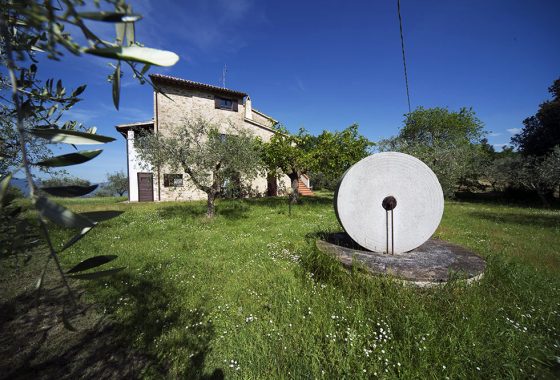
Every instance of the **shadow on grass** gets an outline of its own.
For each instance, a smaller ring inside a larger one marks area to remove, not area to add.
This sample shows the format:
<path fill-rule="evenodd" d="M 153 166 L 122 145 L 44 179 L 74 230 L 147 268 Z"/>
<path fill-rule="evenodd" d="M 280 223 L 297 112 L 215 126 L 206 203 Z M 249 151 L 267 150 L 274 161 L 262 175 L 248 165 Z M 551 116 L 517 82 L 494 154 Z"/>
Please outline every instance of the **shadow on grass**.
<path fill-rule="evenodd" d="M 124 211 L 114 210 L 108 210 L 104 211 L 97 211 L 85 212 L 81 213 L 81 215 L 86 217 L 91 220 L 95 222 L 101 222 L 109 220 L 117 217 L 124 213 Z"/>
<path fill-rule="evenodd" d="M 247 218 L 247 214 L 252 206 L 261 206 L 273 208 L 288 207 L 288 199 L 285 197 L 265 197 L 261 198 L 229 199 L 221 199 L 216 202 L 216 216 L 221 216 L 227 219 L 236 220 Z M 198 203 L 186 202 L 164 207 L 158 211 L 159 215 L 164 219 L 178 218 L 184 221 L 190 219 L 202 217 L 206 215 L 206 204 Z M 291 207 L 296 207 L 311 205 L 332 205 L 332 198 L 328 196 L 314 196 L 312 197 L 300 197 L 298 204 Z"/>
<path fill-rule="evenodd" d="M 541 208 L 545 208 L 543 205 L 541 200 L 535 194 L 528 192 L 523 192 L 520 191 L 516 192 L 489 192 L 483 193 L 461 192 L 455 193 L 456 201 L 472 203 L 476 203 L 494 205 L 503 205 L 520 207 Z M 555 199 L 549 199 L 550 205 L 549 209 L 560 209 L 560 201 Z"/>
<path fill-rule="evenodd" d="M 331 231 L 315 231 L 317 232 L 312 232 L 305 235 L 306 240 L 315 244 L 315 241 L 318 239 L 343 247 L 349 248 L 357 250 L 368 251 L 368 250 L 357 243 L 344 231 L 339 231 L 335 232 Z"/>
<path fill-rule="evenodd" d="M 205 360 L 210 350 L 210 342 L 214 335 L 211 325 L 204 323 L 201 316 L 205 311 L 203 307 L 198 307 L 196 312 L 179 313 L 179 309 L 169 307 L 176 288 L 161 278 L 160 273 L 152 271 L 147 275 L 132 275 L 125 273 L 109 278 L 107 285 L 110 295 L 104 297 L 102 303 L 108 308 L 121 304 L 117 320 L 108 320 L 92 308 L 86 313 L 72 317 L 71 322 L 79 331 L 74 332 L 64 329 L 61 316 L 66 293 L 59 287 L 45 290 L 36 304 L 36 294 L 27 292 L 8 300 L 2 300 L 0 322 L 0 378 L 13 379 L 79 378 L 112 379 L 151 377 L 162 378 L 179 376 L 184 378 L 205 379 L 222 379 L 225 375 L 219 367 L 209 374 L 204 373 Z M 171 374 L 169 360 L 174 360 L 172 348 L 178 346 L 176 341 L 168 343 L 160 339 L 170 329 L 178 325 L 195 327 L 189 330 L 181 329 L 181 352 L 188 350 L 192 355 L 179 374 Z M 161 348 L 160 344 L 170 346 Z"/>
<path fill-rule="evenodd" d="M 473 211 L 468 214 L 473 217 L 490 221 L 496 223 L 515 224 L 525 226 L 544 228 L 556 228 L 560 227 L 560 215 L 525 215 L 510 213 L 503 213 L 499 214 L 491 212 L 477 211 Z"/>
<path fill-rule="evenodd" d="M 204 375 L 204 366 L 206 358 L 210 350 L 210 343 L 214 336 L 213 326 L 205 322 L 201 317 L 209 314 L 202 305 L 190 310 L 180 310 L 171 306 L 174 295 L 178 293 L 173 283 L 164 279 L 158 270 L 154 270 L 151 265 L 145 268 L 145 275 L 138 271 L 138 275 L 132 276 L 126 273 L 115 277 L 110 284 L 114 290 L 112 299 L 107 300 L 109 304 L 117 304 L 119 300 L 125 300 L 128 306 L 124 307 L 125 318 L 121 322 L 119 327 L 121 338 L 126 340 L 136 336 L 135 342 L 143 347 L 155 346 L 154 342 L 174 327 L 181 326 L 180 345 L 175 341 L 167 343 L 159 341 L 158 352 L 172 353 L 173 348 L 180 347 L 182 352 L 187 351 L 191 353 L 188 372 L 180 375 L 190 378 L 203 379 L 219 379 L 224 377 L 221 369 L 215 369 L 211 375 Z M 167 365 L 165 363 L 160 363 L 160 368 Z M 190 326 L 189 330 L 184 328 Z M 164 348 L 168 344 L 168 349 Z"/>
<path fill-rule="evenodd" d="M 206 215 L 207 209 L 205 204 L 195 204 L 186 202 L 183 204 L 179 204 L 171 206 L 166 206 L 158 211 L 160 217 L 166 219 L 178 218 L 184 221 L 195 218 L 203 217 Z M 246 204 L 244 200 L 228 200 L 224 201 L 218 201 L 216 204 L 216 216 L 221 216 L 227 219 L 235 220 L 247 218 L 246 214 L 250 207 Z"/>
<path fill-rule="evenodd" d="M 288 206 L 288 197 L 265 197 L 263 198 L 248 198 L 243 200 L 243 202 L 253 205 L 265 206 L 274 208 Z M 318 195 L 316 196 L 299 196 L 298 203 L 294 207 L 302 205 L 332 205 L 333 200 L 332 197 L 324 195 Z"/>

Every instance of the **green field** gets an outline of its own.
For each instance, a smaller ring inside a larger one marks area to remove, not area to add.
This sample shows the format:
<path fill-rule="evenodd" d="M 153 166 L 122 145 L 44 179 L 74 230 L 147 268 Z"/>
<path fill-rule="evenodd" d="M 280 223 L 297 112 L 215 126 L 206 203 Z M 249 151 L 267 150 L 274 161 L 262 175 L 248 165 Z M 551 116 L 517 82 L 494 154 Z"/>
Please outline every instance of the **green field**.
<path fill-rule="evenodd" d="M 72 283 L 87 288 L 81 299 L 96 303 L 97 314 L 105 316 L 103 327 L 112 344 L 104 351 L 93 351 L 83 367 L 67 362 L 70 373 L 88 373 L 95 370 L 152 378 L 239 378 L 258 379 L 281 378 L 528 378 L 553 378 L 560 375 L 560 211 L 464 202 L 447 202 L 444 217 L 435 236 L 465 246 L 487 259 L 488 267 L 482 281 L 470 286 L 454 283 L 431 289 L 408 288 L 385 278 L 372 278 L 357 266 L 349 271 L 313 246 L 317 233 L 341 230 L 333 212 L 331 195 L 323 194 L 294 207 L 289 217 L 286 199 L 274 198 L 218 202 L 216 219 L 206 220 L 204 202 L 126 204 L 110 199 L 91 199 L 64 202 L 76 212 L 109 210 L 125 211 L 120 216 L 102 223 L 61 257 L 66 268 L 96 254 L 115 254 L 120 257 L 108 266 L 127 266 L 121 274 L 99 281 Z M 50 351 L 65 354 L 74 334 L 96 338 L 95 327 L 75 334 L 55 328 L 62 337 L 52 342 Z M 70 236 L 70 231 L 53 229 L 57 246 Z M 75 354 L 78 359 L 90 347 L 76 345 Z M 94 340 L 98 344 L 108 344 L 105 338 Z M 129 373 L 125 367 L 136 365 Z M 107 359 L 114 350 L 114 359 Z"/>

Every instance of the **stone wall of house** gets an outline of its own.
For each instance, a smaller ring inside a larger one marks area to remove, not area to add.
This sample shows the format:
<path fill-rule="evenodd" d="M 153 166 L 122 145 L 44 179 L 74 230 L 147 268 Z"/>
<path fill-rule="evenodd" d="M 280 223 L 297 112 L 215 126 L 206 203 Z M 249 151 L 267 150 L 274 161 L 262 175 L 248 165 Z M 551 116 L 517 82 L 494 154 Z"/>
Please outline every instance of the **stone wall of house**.
<path fill-rule="evenodd" d="M 256 122 L 262 125 L 272 128 L 274 123 L 272 120 L 258 113 L 253 110 L 252 115 L 252 119 Z"/>
<path fill-rule="evenodd" d="M 160 132 L 172 131 L 176 127 L 180 127 L 184 120 L 198 116 L 202 117 L 221 128 L 228 129 L 230 125 L 241 126 L 243 122 L 244 109 L 242 98 L 238 98 L 238 111 L 224 110 L 215 108 L 215 96 L 210 93 L 200 91 L 181 88 L 177 86 L 163 85 L 159 85 L 169 98 L 157 93 L 157 106 L 158 112 L 157 117 L 158 127 Z"/>
<path fill-rule="evenodd" d="M 160 94 L 156 95 L 156 107 L 157 113 L 155 117 L 156 129 L 163 134 L 172 134 L 174 129 L 179 128 L 187 119 L 200 116 L 218 126 L 221 133 L 234 134 L 236 128 L 242 128 L 249 131 L 264 141 L 268 141 L 274 132 L 257 124 L 271 125 L 270 120 L 253 112 L 253 115 L 262 118 L 255 122 L 245 121 L 245 108 L 242 97 L 237 99 L 238 103 L 237 111 L 219 109 L 215 108 L 215 97 L 212 93 L 186 89 L 177 86 L 167 85 L 159 85 L 169 98 Z M 206 194 L 198 189 L 188 179 L 188 175 L 160 167 L 159 174 L 154 170 L 154 183 L 156 188 L 154 192 L 154 199 L 163 201 L 182 200 L 193 200 L 206 199 Z M 164 187 L 164 174 L 183 174 L 183 186 L 171 187 Z M 261 176 L 252 181 L 251 186 L 253 190 L 259 194 L 266 195 L 267 181 L 265 177 Z M 289 184 L 289 180 L 284 179 L 279 182 L 279 189 L 282 185 Z M 159 180 L 159 192 L 156 186 Z"/>

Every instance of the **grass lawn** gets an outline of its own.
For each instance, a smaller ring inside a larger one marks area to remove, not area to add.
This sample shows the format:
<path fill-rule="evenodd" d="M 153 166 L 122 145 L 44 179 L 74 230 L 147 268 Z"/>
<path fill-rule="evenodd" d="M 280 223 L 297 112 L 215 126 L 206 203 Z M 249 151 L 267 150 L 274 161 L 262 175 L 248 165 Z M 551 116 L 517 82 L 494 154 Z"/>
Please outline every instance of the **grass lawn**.
<path fill-rule="evenodd" d="M 470 287 L 455 283 L 432 289 L 405 287 L 385 278 L 371 278 L 358 267 L 348 272 L 339 263 L 314 248 L 316 233 L 340 230 L 332 206 L 332 195 L 323 194 L 293 208 L 290 218 L 285 198 L 219 201 L 215 220 L 206 220 L 204 202 L 124 204 L 110 199 L 65 200 L 65 204 L 79 213 L 116 209 L 125 213 L 102 223 L 61 257 L 66 268 L 96 254 L 115 254 L 120 257 L 110 265 L 128 267 L 118 275 L 86 283 L 86 297 L 109 322 L 111 335 L 129 352 L 120 359 L 141 364 L 134 375 L 150 378 L 303 378 L 515 378 L 560 376 L 560 211 L 460 202 L 447 202 L 444 217 L 435 236 L 462 245 L 486 258 L 488 265 L 484 278 Z M 55 242 L 60 246 L 70 235 L 69 231 L 55 229 Z M 51 347 L 63 352 L 67 341 L 59 338 Z"/>

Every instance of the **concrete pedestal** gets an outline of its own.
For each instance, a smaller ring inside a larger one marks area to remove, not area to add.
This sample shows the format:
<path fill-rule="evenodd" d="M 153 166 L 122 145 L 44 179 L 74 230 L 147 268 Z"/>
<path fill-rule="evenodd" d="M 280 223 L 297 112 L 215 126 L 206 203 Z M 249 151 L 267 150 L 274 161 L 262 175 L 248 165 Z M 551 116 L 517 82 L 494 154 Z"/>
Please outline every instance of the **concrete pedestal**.
<path fill-rule="evenodd" d="M 317 240 L 316 245 L 323 252 L 333 255 L 346 266 L 351 266 L 354 260 L 360 263 L 371 273 L 375 275 L 389 275 L 408 284 L 425 287 L 443 284 L 452 279 L 460 280 L 469 283 L 480 279 L 486 266 L 485 260 L 479 256 L 459 246 L 441 240 L 431 239 L 412 251 L 392 255 L 368 251 L 359 246 L 345 233 L 335 233 L 327 236 L 322 240 Z"/>

